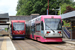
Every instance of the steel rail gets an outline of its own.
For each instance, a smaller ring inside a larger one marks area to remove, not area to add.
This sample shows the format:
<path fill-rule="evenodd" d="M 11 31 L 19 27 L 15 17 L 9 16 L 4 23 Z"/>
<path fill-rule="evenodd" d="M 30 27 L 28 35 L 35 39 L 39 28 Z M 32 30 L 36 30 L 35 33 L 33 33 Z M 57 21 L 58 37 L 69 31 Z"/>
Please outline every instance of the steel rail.
<path fill-rule="evenodd" d="M 25 40 L 25 42 L 26 42 L 31 45 L 36 47 L 37 49 L 41 50 L 41 49 L 37 47 L 33 44 L 32 44 L 29 42 Z M 41 46 L 48 48 L 49 50 L 53 50 L 52 49 L 47 47 L 43 45 Z"/>
<path fill-rule="evenodd" d="M 21 49 L 19 50 L 24 50 L 20 44 L 16 41 L 14 41 L 18 44 L 16 45 Z M 16 47 L 16 49 L 17 49 L 17 48 Z"/>

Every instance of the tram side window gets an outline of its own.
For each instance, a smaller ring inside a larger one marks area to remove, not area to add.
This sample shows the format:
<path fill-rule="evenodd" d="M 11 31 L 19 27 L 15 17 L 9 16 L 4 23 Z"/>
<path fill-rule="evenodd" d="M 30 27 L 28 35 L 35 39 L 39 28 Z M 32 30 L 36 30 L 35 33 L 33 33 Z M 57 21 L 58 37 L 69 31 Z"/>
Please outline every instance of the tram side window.
<path fill-rule="evenodd" d="M 36 31 L 40 31 L 40 24 L 36 24 Z"/>
<path fill-rule="evenodd" d="M 41 30 L 44 30 L 43 21 L 41 23 Z"/>

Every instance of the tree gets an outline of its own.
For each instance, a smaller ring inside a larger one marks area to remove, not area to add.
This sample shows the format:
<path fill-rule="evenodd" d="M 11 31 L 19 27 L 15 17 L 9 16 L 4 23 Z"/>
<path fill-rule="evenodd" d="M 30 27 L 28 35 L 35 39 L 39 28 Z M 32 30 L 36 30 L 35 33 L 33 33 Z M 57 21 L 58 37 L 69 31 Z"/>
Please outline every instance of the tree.
<path fill-rule="evenodd" d="M 69 6 L 73 8 L 75 8 L 75 5 L 71 4 L 67 4 L 65 2 L 62 6 L 61 4 L 61 14 L 62 14 L 67 10 L 66 7 Z M 60 11 L 57 13 L 60 14 Z"/>
<path fill-rule="evenodd" d="M 46 11 L 48 6 L 48 1 L 46 0 L 19 0 L 18 3 L 16 10 L 17 10 L 17 14 L 15 15 L 29 15 L 35 13 L 39 13 L 41 15 L 46 15 Z M 53 8 L 56 9 L 60 7 L 61 4 L 62 6 L 62 3 L 70 3 L 70 0 L 63 0 L 65 1 L 59 0 L 49 0 L 49 14 L 54 14 L 55 11 L 52 11 Z"/>

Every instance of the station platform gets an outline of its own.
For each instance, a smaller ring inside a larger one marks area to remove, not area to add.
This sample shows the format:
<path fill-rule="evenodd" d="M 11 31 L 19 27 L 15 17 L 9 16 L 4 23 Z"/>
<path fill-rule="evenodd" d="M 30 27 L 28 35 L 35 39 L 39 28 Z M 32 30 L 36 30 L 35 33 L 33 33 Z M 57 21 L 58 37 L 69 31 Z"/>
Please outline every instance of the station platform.
<path fill-rule="evenodd" d="M 2 37 L 0 37 L 0 50 L 16 50 L 10 38 L 6 36 Z"/>
<path fill-rule="evenodd" d="M 75 40 L 71 39 L 63 38 L 63 41 L 70 44 L 75 45 Z"/>

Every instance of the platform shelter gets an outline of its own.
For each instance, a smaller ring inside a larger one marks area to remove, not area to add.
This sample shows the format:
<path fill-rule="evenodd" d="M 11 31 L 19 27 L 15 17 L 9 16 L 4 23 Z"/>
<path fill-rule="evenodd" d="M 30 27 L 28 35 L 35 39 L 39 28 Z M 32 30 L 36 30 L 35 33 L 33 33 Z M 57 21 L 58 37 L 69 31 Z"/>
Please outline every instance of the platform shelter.
<path fill-rule="evenodd" d="M 72 11 L 61 15 L 62 19 L 68 21 L 66 22 L 71 22 L 71 26 L 72 30 L 70 36 L 71 39 L 75 39 L 75 11 Z"/>

